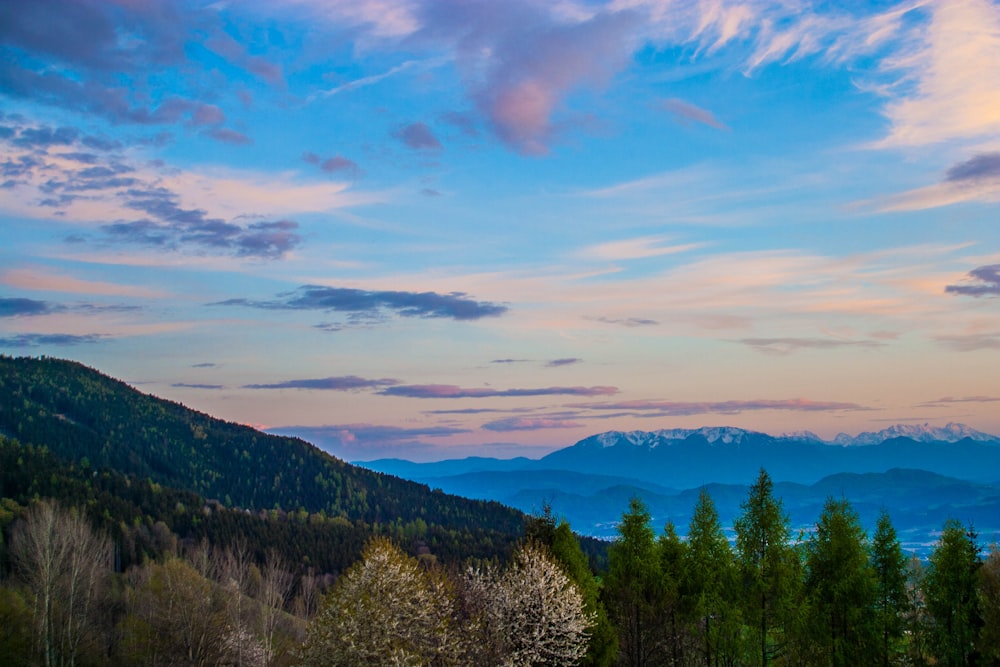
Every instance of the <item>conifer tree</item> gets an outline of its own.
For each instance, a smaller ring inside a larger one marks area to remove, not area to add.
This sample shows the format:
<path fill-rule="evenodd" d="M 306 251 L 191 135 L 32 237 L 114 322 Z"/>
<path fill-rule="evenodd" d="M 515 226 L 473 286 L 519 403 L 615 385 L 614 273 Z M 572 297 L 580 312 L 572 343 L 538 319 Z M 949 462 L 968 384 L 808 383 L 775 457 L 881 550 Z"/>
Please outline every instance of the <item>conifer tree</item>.
<path fill-rule="evenodd" d="M 871 564 L 874 571 L 876 588 L 875 603 L 875 624 L 878 637 L 878 647 L 879 663 L 886 667 L 895 661 L 902 649 L 901 644 L 905 629 L 905 619 L 908 615 L 909 600 L 907 593 L 907 561 L 887 512 L 883 511 L 879 517 L 871 547 Z"/>
<path fill-rule="evenodd" d="M 794 593 L 798 582 L 798 568 L 795 554 L 789 546 L 790 528 L 781 501 L 773 496 L 773 483 L 765 470 L 761 469 L 760 473 L 741 506 L 743 514 L 735 520 L 737 561 L 744 588 L 742 610 L 752 643 L 746 656 L 748 664 L 765 666 L 782 651 L 785 625 L 793 610 Z"/>
<path fill-rule="evenodd" d="M 609 567 L 605 587 L 608 611 L 618 631 L 619 645 L 619 663 L 627 667 L 643 667 L 653 663 L 662 648 L 662 630 L 659 623 L 659 608 L 662 595 L 662 571 L 650 514 L 644 503 L 639 498 L 633 498 L 618 527 L 618 539 L 609 547 L 608 558 Z"/>
<path fill-rule="evenodd" d="M 927 610 L 933 622 L 932 639 L 932 650 L 941 665 L 952 666 L 974 664 L 977 657 L 976 645 L 982 621 L 977 588 L 977 571 L 980 566 L 979 549 L 976 543 L 976 534 L 970 529 L 966 529 L 959 521 L 952 519 L 945 523 L 940 538 L 931 555 L 929 569 L 924 581 Z"/>
<path fill-rule="evenodd" d="M 808 542 L 806 562 L 806 586 L 809 593 L 815 632 L 813 639 L 817 643 L 820 654 L 825 655 L 833 667 L 846 667 L 867 663 L 875 647 L 874 610 L 876 594 L 875 574 L 869 563 L 867 541 L 858 516 L 846 500 L 829 498 L 826 503 L 814 533 Z"/>
<path fill-rule="evenodd" d="M 736 590 L 736 574 L 732 551 L 721 526 L 715 505 L 707 490 L 702 489 L 691 519 L 683 566 L 683 595 L 689 602 L 685 611 L 693 625 L 693 632 L 698 637 L 702 663 L 709 667 L 730 662 L 735 658 L 735 643 L 740 628 L 734 605 L 734 594 Z"/>

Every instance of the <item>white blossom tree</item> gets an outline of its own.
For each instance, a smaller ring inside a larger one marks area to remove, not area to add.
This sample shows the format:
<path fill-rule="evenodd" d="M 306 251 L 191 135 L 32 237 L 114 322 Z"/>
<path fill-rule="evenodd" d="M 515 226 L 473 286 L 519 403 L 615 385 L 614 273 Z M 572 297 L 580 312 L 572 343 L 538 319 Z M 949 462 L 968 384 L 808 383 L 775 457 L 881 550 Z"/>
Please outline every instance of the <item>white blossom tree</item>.
<path fill-rule="evenodd" d="M 479 607 L 479 627 L 483 635 L 476 662 L 514 667 L 550 666 L 559 667 L 577 665 L 586 653 L 589 631 L 594 621 L 586 612 L 582 595 L 544 546 L 528 542 L 516 551 L 508 568 L 501 572 L 488 568 L 484 570 L 469 570 L 465 589 L 471 608 Z"/>
<path fill-rule="evenodd" d="M 462 657 L 463 638 L 457 627 L 454 600 L 447 581 L 440 573 L 423 569 L 416 559 L 408 556 L 386 538 L 375 538 L 366 547 L 361 560 L 344 573 L 324 600 L 323 607 L 308 628 L 301 656 L 303 664 L 316 666 L 397 665 L 443 666 L 464 664 Z"/>

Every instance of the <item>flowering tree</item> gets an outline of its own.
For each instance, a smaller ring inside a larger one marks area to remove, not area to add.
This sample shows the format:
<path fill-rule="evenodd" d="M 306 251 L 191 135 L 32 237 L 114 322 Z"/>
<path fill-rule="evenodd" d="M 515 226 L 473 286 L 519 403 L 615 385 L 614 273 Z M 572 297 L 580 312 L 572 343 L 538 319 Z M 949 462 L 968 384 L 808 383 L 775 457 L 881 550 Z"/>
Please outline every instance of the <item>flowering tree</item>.
<path fill-rule="evenodd" d="M 479 607 L 480 630 L 484 637 L 479 646 L 478 664 L 497 664 L 509 667 L 551 666 L 555 667 L 577 665 L 587 652 L 588 632 L 594 621 L 585 611 L 583 596 L 544 547 L 529 542 L 518 549 L 509 568 L 501 572 L 489 569 L 469 571 L 466 589 L 472 599 L 472 607 Z"/>
<path fill-rule="evenodd" d="M 361 559 L 342 576 L 324 602 L 323 607 L 308 629 L 306 642 L 302 650 L 302 664 L 332 666 L 381 665 L 463 665 L 461 658 L 462 635 L 455 627 L 454 600 L 446 580 L 437 573 L 424 570 L 416 559 L 408 556 L 386 538 L 375 538 L 368 544 Z"/>

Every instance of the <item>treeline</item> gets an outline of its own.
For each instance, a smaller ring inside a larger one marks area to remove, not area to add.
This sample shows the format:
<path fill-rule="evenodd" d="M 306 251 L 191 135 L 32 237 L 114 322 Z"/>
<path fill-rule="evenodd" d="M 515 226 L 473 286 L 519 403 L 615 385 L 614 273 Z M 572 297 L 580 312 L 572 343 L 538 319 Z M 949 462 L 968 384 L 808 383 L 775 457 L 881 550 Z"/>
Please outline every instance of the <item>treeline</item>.
<path fill-rule="evenodd" d="M 742 514 L 734 521 L 735 545 L 727 539 L 709 493 L 702 491 L 683 541 L 669 522 L 657 538 L 647 510 L 640 500 L 633 500 L 619 525 L 619 537 L 609 550 L 609 569 L 603 579 L 602 598 L 619 640 L 617 664 L 633 667 L 644 665 L 1000 665 L 1000 553 L 995 546 L 984 561 L 973 529 L 953 520 L 946 523 L 927 563 L 904 555 L 888 515 L 883 514 L 870 539 L 848 500 L 829 498 L 811 534 L 794 535 L 768 474 L 763 469 L 742 505 Z"/>
<path fill-rule="evenodd" d="M 525 515 L 497 502 L 465 499 L 434 491 L 424 485 L 357 467 L 329 455 L 301 439 L 269 435 L 243 425 L 218 420 L 174 402 L 151 396 L 76 362 L 50 358 L 0 357 L 0 433 L 28 444 L 45 447 L 63 459 L 98 470 L 108 469 L 215 500 L 228 507 L 322 513 L 330 517 L 342 516 L 371 525 L 420 521 L 458 531 L 478 531 L 482 526 L 515 536 L 521 531 Z"/>
<path fill-rule="evenodd" d="M 763 470 L 745 499 L 729 542 L 707 491 L 701 494 L 683 540 L 671 523 L 657 536 L 642 501 L 632 500 L 619 525 L 619 536 L 609 548 L 607 571 L 594 572 L 568 524 L 544 513 L 527 521 L 521 540 L 509 558 L 470 558 L 443 563 L 425 549 L 401 549 L 397 538 L 371 537 L 358 559 L 336 576 L 298 569 L 275 548 L 256 555 L 239 538 L 227 548 L 181 539 L 167 530 L 157 537 L 167 546 L 155 557 L 115 573 L 116 542 L 81 512 L 40 499 L 25 509 L 6 500 L 0 517 L 7 525 L 2 546 L 7 569 L 0 587 L 0 665 L 112 664 L 307 665 L 677 665 L 1000 665 L 1000 553 L 995 546 L 984 559 L 971 528 L 949 520 L 926 563 L 904 554 L 888 516 L 883 515 L 870 539 L 847 500 L 830 498 L 811 533 L 794 536 L 768 476 Z"/>

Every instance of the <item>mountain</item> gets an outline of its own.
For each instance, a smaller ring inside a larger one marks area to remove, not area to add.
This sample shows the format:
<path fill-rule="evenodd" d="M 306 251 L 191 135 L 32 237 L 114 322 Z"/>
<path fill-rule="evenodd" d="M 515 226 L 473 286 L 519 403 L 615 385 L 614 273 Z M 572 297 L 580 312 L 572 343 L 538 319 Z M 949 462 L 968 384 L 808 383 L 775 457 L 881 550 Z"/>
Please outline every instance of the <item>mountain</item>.
<path fill-rule="evenodd" d="M 49 358 L 16 358 L 0 355 L 0 435 L 12 447 L 32 447 L 58 458 L 45 466 L 63 466 L 58 474 L 78 475 L 80 470 L 107 470 L 152 487 L 175 489 L 229 508 L 284 514 L 316 515 L 323 521 L 339 517 L 340 523 L 369 532 L 383 526 L 450 541 L 451 552 L 498 554 L 513 544 L 523 531 L 525 517 L 521 512 L 492 501 L 468 499 L 433 491 L 425 485 L 352 466 L 297 438 L 272 436 L 239 424 L 222 421 L 172 402 L 139 392 L 128 385 L 75 362 Z M 27 494 L 29 481 L 15 478 L 7 486 L 24 481 Z"/>
<path fill-rule="evenodd" d="M 739 484 L 753 478 L 760 468 L 765 468 L 775 480 L 809 484 L 835 472 L 884 472 L 903 463 L 910 468 L 927 470 L 970 481 L 993 482 L 1000 465 L 1000 439 L 956 423 L 942 428 L 898 426 L 876 433 L 865 433 L 853 439 L 839 437 L 833 442 L 822 441 L 811 434 L 776 436 L 730 427 L 621 432 L 613 431 L 592 436 L 543 457 L 533 467 L 539 469 L 556 469 L 588 474 L 600 474 L 631 478 L 679 488 L 693 487 L 712 482 Z"/>

